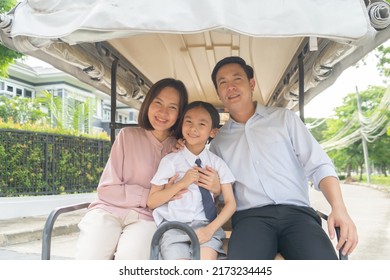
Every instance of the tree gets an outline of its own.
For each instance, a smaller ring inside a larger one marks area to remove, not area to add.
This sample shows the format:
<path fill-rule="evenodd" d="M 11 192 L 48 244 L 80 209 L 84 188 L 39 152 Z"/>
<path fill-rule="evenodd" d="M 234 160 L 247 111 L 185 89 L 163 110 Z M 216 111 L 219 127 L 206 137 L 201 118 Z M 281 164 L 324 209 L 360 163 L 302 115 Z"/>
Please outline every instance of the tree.
<path fill-rule="evenodd" d="M 40 110 L 40 105 L 36 102 L 30 98 L 16 97 L 11 99 L 4 96 L 0 96 L 0 117 L 4 122 L 11 121 L 14 123 L 24 124 L 29 123 L 45 123 L 47 120 L 47 115 Z"/>
<path fill-rule="evenodd" d="M 50 92 L 46 91 L 42 91 L 36 98 L 37 102 L 41 104 L 48 112 L 49 119 L 52 126 L 81 132 L 85 133 L 89 133 L 91 129 L 91 125 L 90 121 L 91 117 L 91 113 L 93 110 L 91 103 L 88 99 L 82 102 L 77 100 L 71 93 L 67 93 L 68 97 L 65 102 L 63 98 L 57 96 L 53 96 Z"/>
<path fill-rule="evenodd" d="M 0 77 L 6 77 L 8 74 L 8 69 L 9 65 L 15 63 L 15 60 L 24 57 L 21 53 L 11 50 L 0 44 Z M 15 4 L 17 0 L 1 0 L 0 3 L 0 14 L 5 13 L 11 9 Z"/>
<path fill-rule="evenodd" d="M 326 119 L 320 118 L 321 119 L 311 118 L 306 118 L 305 120 L 307 128 L 308 128 L 315 139 L 319 142 L 326 140 L 324 136 L 324 132 L 327 130 L 327 126 Z"/>
<path fill-rule="evenodd" d="M 356 93 L 351 93 L 346 96 L 343 101 L 343 105 L 335 109 L 335 117 L 327 121 L 328 130 L 324 134 L 327 140 L 321 143 L 325 149 L 334 160 L 336 166 L 347 173 L 347 177 L 351 175 L 351 170 L 359 170 L 361 178 L 364 164 L 364 159 L 362 149 L 362 133 L 368 143 L 368 147 L 371 163 L 385 174 L 389 164 L 390 155 L 389 146 L 389 137 L 385 132 L 390 123 L 389 102 L 389 93 L 384 87 L 372 86 L 360 93 L 360 98 L 362 110 L 362 116 L 359 117 L 357 110 L 357 98 Z"/>

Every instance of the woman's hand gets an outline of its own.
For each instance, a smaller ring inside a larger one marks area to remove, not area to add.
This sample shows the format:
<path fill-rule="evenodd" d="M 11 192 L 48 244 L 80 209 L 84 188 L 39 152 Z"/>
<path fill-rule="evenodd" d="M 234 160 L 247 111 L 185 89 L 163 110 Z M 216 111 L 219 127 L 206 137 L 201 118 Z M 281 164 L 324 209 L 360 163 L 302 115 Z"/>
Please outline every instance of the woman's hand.
<path fill-rule="evenodd" d="M 189 190 L 187 189 L 182 189 L 173 196 L 170 200 L 176 200 L 182 198 L 184 193 L 185 193 Z M 178 173 L 174 175 L 176 176 L 171 177 L 168 182 L 164 187 L 164 188 L 168 188 L 172 187 L 179 175 Z"/>

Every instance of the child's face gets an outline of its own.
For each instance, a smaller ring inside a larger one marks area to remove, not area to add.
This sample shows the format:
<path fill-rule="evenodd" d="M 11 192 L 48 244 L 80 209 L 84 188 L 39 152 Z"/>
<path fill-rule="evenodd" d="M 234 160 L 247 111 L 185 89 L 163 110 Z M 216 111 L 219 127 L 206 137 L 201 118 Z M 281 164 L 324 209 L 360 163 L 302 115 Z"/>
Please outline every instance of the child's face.
<path fill-rule="evenodd" d="M 194 145 L 205 145 L 209 137 L 215 137 L 217 130 L 217 128 L 212 129 L 212 122 L 211 117 L 207 110 L 201 107 L 196 107 L 187 111 L 183 119 L 182 130 L 183 137 L 185 138 L 187 144 Z"/>
<path fill-rule="evenodd" d="M 148 110 L 148 117 L 151 124 L 156 131 L 168 131 L 174 125 L 178 118 L 180 97 L 178 92 L 175 88 L 167 87 L 160 92 L 152 102 Z"/>

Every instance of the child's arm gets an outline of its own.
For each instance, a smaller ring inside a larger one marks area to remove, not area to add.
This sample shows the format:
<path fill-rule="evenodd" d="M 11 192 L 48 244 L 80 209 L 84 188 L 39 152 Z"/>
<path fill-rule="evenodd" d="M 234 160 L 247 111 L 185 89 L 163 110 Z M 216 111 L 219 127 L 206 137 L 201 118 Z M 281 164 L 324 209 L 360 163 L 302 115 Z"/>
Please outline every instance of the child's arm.
<path fill-rule="evenodd" d="M 199 241 L 201 244 L 211 239 L 211 238 L 217 230 L 217 229 L 221 227 L 229 220 L 236 210 L 236 203 L 233 191 L 232 184 L 221 184 L 222 193 L 224 200 L 225 204 L 221 211 L 213 221 L 205 227 L 200 228 L 196 231 Z"/>
<path fill-rule="evenodd" d="M 190 184 L 191 184 L 197 181 L 199 176 L 198 171 L 192 168 L 186 172 L 183 178 L 167 188 L 163 185 L 154 185 L 152 184 L 150 192 L 148 197 L 147 204 L 148 208 L 152 210 L 166 203 L 174 197 L 178 193 L 183 190 L 188 188 Z"/>

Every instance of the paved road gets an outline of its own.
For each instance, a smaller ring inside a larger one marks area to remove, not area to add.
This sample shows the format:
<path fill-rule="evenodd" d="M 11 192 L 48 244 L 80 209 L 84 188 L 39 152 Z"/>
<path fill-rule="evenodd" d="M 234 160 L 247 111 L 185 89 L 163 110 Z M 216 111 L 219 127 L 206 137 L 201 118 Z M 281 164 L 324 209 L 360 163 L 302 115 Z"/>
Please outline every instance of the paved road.
<path fill-rule="evenodd" d="M 353 254 L 350 257 L 351 260 L 390 260 L 390 193 L 382 191 L 369 187 L 354 185 L 349 185 L 343 184 L 342 187 L 343 196 L 349 212 L 357 227 L 359 236 L 359 243 Z M 312 190 L 311 195 L 311 199 L 313 207 L 325 212 L 329 212 L 329 206 L 321 193 Z"/>
<path fill-rule="evenodd" d="M 355 251 L 350 257 L 351 260 L 390 260 L 390 194 L 368 187 L 353 185 L 342 185 L 343 195 L 351 216 L 354 220 L 358 228 L 359 234 L 359 244 Z M 17 260 L 25 260 L 40 259 L 41 247 L 40 241 L 26 243 L 0 248 L 0 259 Z M 75 246 L 78 234 L 77 233 L 69 235 L 52 238 L 52 259 L 70 259 L 74 258 Z M 313 207 L 326 213 L 329 213 L 329 206 L 321 193 L 311 190 L 310 194 Z"/>

